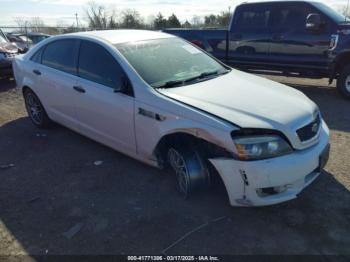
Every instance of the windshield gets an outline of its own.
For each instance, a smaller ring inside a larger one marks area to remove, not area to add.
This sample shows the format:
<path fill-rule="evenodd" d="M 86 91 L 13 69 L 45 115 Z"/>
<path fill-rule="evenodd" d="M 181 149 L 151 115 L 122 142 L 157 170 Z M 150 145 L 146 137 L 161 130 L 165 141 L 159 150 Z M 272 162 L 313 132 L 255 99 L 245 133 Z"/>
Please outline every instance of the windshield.
<path fill-rule="evenodd" d="M 36 44 L 46 39 L 48 37 L 46 36 L 30 36 L 30 38 L 34 44 Z"/>
<path fill-rule="evenodd" d="M 213 77 L 216 77 L 229 71 L 215 60 L 197 48 L 188 43 L 183 40 L 176 38 L 168 38 L 166 39 L 159 39 L 119 44 L 115 45 L 122 54 L 129 62 L 146 82 L 150 85 L 157 88 L 161 87 L 165 88 L 168 87 L 181 86 L 192 83 L 196 81 L 203 81 Z"/>
<path fill-rule="evenodd" d="M 347 22 L 346 19 L 347 21 L 346 17 L 340 14 L 333 9 L 322 3 L 316 2 L 312 2 L 313 5 L 330 18 L 337 23 L 342 23 Z"/>
<path fill-rule="evenodd" d="M 6 39 L 2 36 L 0 34 L 0 44 L 4 44 L 7 43 Z"/>

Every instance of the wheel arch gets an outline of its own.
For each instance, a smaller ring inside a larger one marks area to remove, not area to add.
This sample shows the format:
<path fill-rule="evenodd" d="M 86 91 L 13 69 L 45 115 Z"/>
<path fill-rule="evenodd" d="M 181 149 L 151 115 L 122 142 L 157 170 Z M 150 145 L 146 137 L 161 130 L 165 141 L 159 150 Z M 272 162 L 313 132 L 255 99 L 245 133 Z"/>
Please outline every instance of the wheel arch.
<path fill-rule="evenodd" d="M 343 67 L 350 63 L 350 50 L 347 50 L 347 51 L 340 54 L 337 57 L 334 64 L 334 70 L 333 77 L 337 78 L 339 75 Z"/>
<path fill-rule="evenodd" d="M 192 146 L 198 149 L 205 160 L 215 157 L 232 157 L 232 153 L 231 153 L 224 147 L 219 145 L 217 141 L 211 136 L 207 133 L 203 135 L 203 133 L 199 134 L 198 129 L 194 132 L 191 130 L 178 130 L 164 135 L 160 138 L 153 151 L 153 154 L 156 158 L 160 167 L 164 167 L 166 164 L 166 157 L 167 149 L 173 145 L 186 145 Z"/>
<path fill-rule="evenodd" d="M 27 90 L 29 90 L 35 93 L 35 91 L 27 85 L 25 85 L 21 88 L 23 96 L 25 94 L 23 93 Z"/>

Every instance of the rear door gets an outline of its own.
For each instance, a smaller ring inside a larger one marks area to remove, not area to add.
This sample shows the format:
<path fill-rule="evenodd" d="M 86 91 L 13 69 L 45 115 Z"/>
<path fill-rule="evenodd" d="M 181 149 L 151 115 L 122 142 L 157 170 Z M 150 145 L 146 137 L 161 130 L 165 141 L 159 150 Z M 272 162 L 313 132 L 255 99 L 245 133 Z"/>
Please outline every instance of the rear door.
<path fill-rule="evenodd" d="M 136 154 L 136 144 L 134 126 L 134 100 L 133 93 L 131 89 L 124 92 L 115 92 L 114 90 L 120 88 L 127 77 L 123 70 L 113 55 L 103 46 L 97 43 L 86 40 L 82 40 L 80 48 L 78 67 L 78 74 L 80 79 L 76 89 L 77 96 L 76 101 L 80 132 L 93 139 L 111 147 L 119 151 L 129 154 Z"/>
<path fill-rule="evenodd" d="M 288 66 L 293 67 L 310 68 L 323 68 L 327 66 L 327 54 L 331 39 L 332 23 L 329 18 L 325 16 L 315 8 L 307 3 L 300 2 L 296 3 L 292 3 L 274 4 L 274 13 L 272 29 L 272 37 L 270 49 L 270 53 L 272 62 L 283 67 Z M 306 28 L 306 22 L 307 16 L 312 13 L 320 14 L 323 25 L 321 29 L 317 31 L 311 31 Z"/>
<path fill-rule="evenodd" d="M 238 64 L 255 64 L 264 63 L 268 60 L 269 54 L 269 46 L 271 37 L 271 33 L 269 28 L 271 16 L 271 4 L 248 4 L 237 7 L 231 26 L 231 29 L 229 33 L 228 55 L 229 59 L 229 63 Z"/>
<path fill-rule="evenodd" d="M 49 43 L 32 58 L 36 62 L 33 66 L 32 72 L 35 76 L 39 88 L 35 89 L 38 95 L 45 107 L 50 117 L 54 120 L 73 129 L 77 129 L 76 120 L 77 117 L 74 98 L 76 94 L 73 90 L 73 86 L 77 85 L 77 62 L 79 46 L 79 40 L 73 39 L 62 39 Z"/>

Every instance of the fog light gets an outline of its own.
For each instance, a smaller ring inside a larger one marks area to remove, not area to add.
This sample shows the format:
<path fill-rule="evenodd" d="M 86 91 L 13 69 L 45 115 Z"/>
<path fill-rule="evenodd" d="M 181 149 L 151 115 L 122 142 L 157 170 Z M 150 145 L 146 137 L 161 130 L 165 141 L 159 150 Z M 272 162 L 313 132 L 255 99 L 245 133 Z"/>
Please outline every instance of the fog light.
<path fill-rule="evenodd" d="M 286 185 L 282 186 L 276 187 L 274 189 L 277 193 L 281 193 L 285 192 L 288 188 L 288 186 Z"/>

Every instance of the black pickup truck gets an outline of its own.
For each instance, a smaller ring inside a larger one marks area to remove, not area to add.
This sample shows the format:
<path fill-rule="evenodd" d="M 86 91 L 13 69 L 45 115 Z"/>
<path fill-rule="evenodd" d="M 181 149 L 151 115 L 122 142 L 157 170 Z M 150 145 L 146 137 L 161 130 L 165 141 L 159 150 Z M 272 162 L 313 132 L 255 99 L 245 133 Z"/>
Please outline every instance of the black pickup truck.
<path fill-rule="evenodd" d="M 181 37 L 197 45 L 226 63 L 238 68 L 252 70 L 261 70 L 271 72 L 279 72 L 283 74 L 311 78 L 329 78 L 330 83 L 337 78 L 337 87 L 341 94 L 350 99 L 350 21 L 324 4 L 318 2 L 300 1 L 270 1 L 272 2 L 245 3 L 236 7 L 228 30 L 220 29 L 193 30 L 189 29 L 168 29 L 164 31 Z"/>

